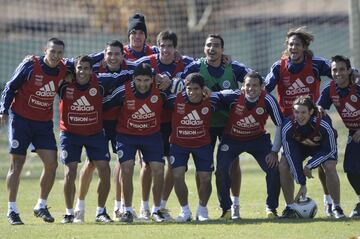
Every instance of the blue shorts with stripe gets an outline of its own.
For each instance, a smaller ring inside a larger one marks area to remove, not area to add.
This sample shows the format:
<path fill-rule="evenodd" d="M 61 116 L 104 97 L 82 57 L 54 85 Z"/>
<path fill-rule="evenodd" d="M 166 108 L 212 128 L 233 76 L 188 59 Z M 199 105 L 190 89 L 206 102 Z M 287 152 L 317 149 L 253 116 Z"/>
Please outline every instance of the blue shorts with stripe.
<path fill-rule="evenodd" d="M 60 134 L 60 147 L 61 151 L 60 155 L 60 159 L 63 164 L 67 164 L 71 162 L 81 162 L 82 147 L 84 147 L 86 151 L 86 154 L 89 160 L 105 160 L 109 162 L 110 158 L 107 141 L 105 135 L 103 131 L 97 134 L 88 136 L 84 136 L 62 131 Z"/>
<path fill-rule="evenodd" d="M 214 170 L 213 159 L 213 149 L 211 144 L 206 145 L 198 148 L 192 148 L 182 147 L 175 144 L 171 144 L 170 147 L 170 163 L 172 168 L 175 168 L 185 166 L 187 169 L 187 166 L 190 154 L 192 154 L 192 155 L 196 169 L 196 171 L 203 171 L 210 172 Z"/>
<path fill-rule="evenodd" d="M 105 135 L 107 139 L 107 141 L 110 141 L 112 148 L 112 152 L 115 153 L 116 153 L 116 127 L 117 121 L 115 120 L 103 120 L 103 126 L 105 133 Z"/>
<path fill-rule="evenodd" d="M 9 128 L 8 132 L 9 140 L 9 151 L 11 154 L 26 155 L 27 150 L 30 144 L 32 144 L 35 150 L 38 149 L 57 150 L 56 142 L 55 137 L 53 130 L 53 121 L 36 121 L 28 119 L 14 113 L 10 113 L 9 118 Z"/>
<path fill-rule="evenodd" d="M 344 171 L 347 173 L 351 173 L 360 174 L 360 143 L 357 143 L 353 141 L 351 136 L 349 135 L 345 151 L 344 162 L 343 167 L 344 165 Z"/>
<path fill-rule="evenodd" d="M 142 160 L 146 163 L 153 162 L 159 162 L 164 163 L 164 154 L 162 134 L 159 132 L 153 134 L 140 136 L 138 135 L 133 135 L 118 133 L 116 137 L 116 147 L 118 158 L 120 163 L 130 160 L 135 160 L 136 151 L 140 150 L 143 156 Z"/>

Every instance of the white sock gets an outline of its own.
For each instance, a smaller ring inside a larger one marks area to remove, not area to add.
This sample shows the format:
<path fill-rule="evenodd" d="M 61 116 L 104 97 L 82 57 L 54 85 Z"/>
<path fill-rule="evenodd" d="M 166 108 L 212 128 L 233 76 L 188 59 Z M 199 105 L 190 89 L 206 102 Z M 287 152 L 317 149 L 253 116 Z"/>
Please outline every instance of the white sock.
<path fill-rule="evenodd" d="M 149 208 L 149 201 L 141 201 L 141 209 L 145 210 L 149 210 L 150 206 Z"/>
<path fill-rule="evenodd" d="M 114 211 L 120 210 L 121 211 L 122 206 L 122 202 L 120 201 L 115 200 L 114 203 Z"/>
<path fill-rule="evenodd" d="M 96 210 L 96 216 L 103 213 L 104 211 L 104 207 L 97 207 Z"/>
<path fill-rule="evenodd" d="M 76 211 L 84 211 L 85 209 L 85 200 L 79 200 L 78 198 L 76 206 Z"/>
<path fill-rule="evenodd" d="M 125 212 L 129 211 L 129 212 L 133 213 L 133 209 L 130 205 L 130 207 L 124 207 L 125 211 L 124 209 Z"/>
<path fill-rule="evenodd" d="M 197 212 L 206 212 L 207 211 L 207 207 L 205 205 L 205 207 L 200 205 L 199 203 L 197 210 Z"/>
<path fill-rule="evenodd" d="M 185 215 L 189 215 L 191 212 L 188 204 L 185 205 L 181 207 L 182 211 Z"/>
<path fill-rule="evenodd" d="M 160 207 L 161 208 L 166 208 L 166 205 L 167 201 L 165 200 L 161 200 Z"/>
<path fill-rule="evenodd" d="M 74 209 L 72 208 L 68 209 L 67 207 L 66 210 L 66 215 L 74 215 Z"/>
<path fill-rule="evenodd" d="M 7 215 L 8 215 L 12 212 L 18 213 L 18 210 L 16 206 L 16 202 L 8 202 L 8 211 Z"/>
<path fill-rule="evenodd" d="M 233 205 L 239 206 L 240 202 L 239 197 L 232 196 L 232 199 Z"/>
<path fill-rule="evenodd" d="M 157 213 L 160 209 L 160 207 L 158 206 L 153 205 L 152 209 L 152 213 Z"/>
<path fill-rule="evenodd" d="M 333 204 L 333 202 L 331 196 L 328 194 L 324 194 L 324 205 L 329 204 Z"/>
<path fill-rule="evenodd" d="M 38 209 L 45 208 L 47 205 L 47 200 L 46 200 L 39 198 L 36 205 L 35 205 L 34 209 Z"/>

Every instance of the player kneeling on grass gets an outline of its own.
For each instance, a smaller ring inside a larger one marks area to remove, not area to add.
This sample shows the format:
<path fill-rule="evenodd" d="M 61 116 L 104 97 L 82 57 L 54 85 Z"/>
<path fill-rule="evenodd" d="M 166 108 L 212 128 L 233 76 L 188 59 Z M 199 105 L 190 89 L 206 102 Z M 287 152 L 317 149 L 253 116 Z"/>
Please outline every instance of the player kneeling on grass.
<path fill-rule="evenodd" d="M 300 96 L 293 102 L 293 116 L 284 120 L 282 127 L 282 140 L 284 155 L 289 166 L 285 165 L 287 163 L 281 160 L 279 166 L 281 181 L 281 185 L 283 188 L 284 197 L 287 205 L 280 218 L 293 218 L 297 217 L 294 209 L 294 188 L 291 181 L 284 180 L 283 175 L 287 174 L 286 170 L 290 170 L 296 182 L 301 185 L 295 200 L 301 197 L 306 197 L 307 190 L 306 183 L 306 178 L 313 178 L 311 170 L 322 166 L 326 175 L 326 181 L 329 191 L 334 203 L 333 211 L 335 218 L 340 218 L 345 217 L 342 209 L 340 206 L 340 184 L 338 174 L 336 169 L 337 159 L 337 144 L 336 140 L 337 136 L 336 131 L 333 129 L 331 120 L 329 116 L 322 116 L 318 112 L 316 107 L 310 96 Z M 303 162 L 307 157 L 311 157 L 307 162 L 303 167 Z"/>
<path fill-rule="evenodd" d="M 66 207 L 66 213 L 61 223 L 83 222 L 83 218 L 74 221 L 74 211 L 73 207 L 75 194 L 75 182 L 77 171 L 77 167 L 81 157 L 82 148 L 85 147 L 87 156 L 94 164 L 98 171 L 99 176 L 98 193 L 98 206 L 96 212 L 96 221 L 106 223 L 112 222 L 105 209 L 105 205 L 110 189 L 110 171 L 109 162 L 110 158 L 106 139 L 103 131 L 102 118 L 102 100 L 103 88 L 99 84 L 95 74 L 92 73 L 92 60 L 87 56 L 81 56 L 76 60 L 75 69 L 75 82 L 68 84 L 63 84 L 60 89 L 60 131 L 61 161 L 65 164 L 64 173 L 64 192 Z"/>
<path fill-rule="evenodd" d="M 233 91 L 229 90 L 221 91 L 220 97 L 224 97 L 223 101 L 230 109 L 230 113 L 229 120 L 225 128 L 221 142 L 218 147 L 217 155 L 216 182 L 219 202 L 223 212 L 220 219 L 227 220 L 232 219 L 230 210 L 232 205 L 230 194 L 231 179 L 230 174 L 230 168 L 233 162 L 241 153 L 246 152 L 252 155 L 266 174 L 266 184 L 267 190 L 266 207 L 266 211 L 268 218 L 277 218 L 277 213 L 278 201 L 280 190 L 280 180 L 278 168 L 278 152 L 281 146 L 280 131 L 281 133 L 282 114 L 279 106 L 275 98 L 262 89 L 263 79 L 256 71 L 250 71 L 244 78 L 244 84 L 242 90 Z M 265 131 L 265 125 L 269 115 L 276 126 L 276 132 L 273 146 L 270 139 L 270 135 Z"/>
<path fill-rule="evenodd" d="M 181 206 L 181 214 L 175 219 L 179 222 L 192 221 L 192 215 L 188 203 L 188 189 L 185 180 L 185 174 L 190 153 L 192 154 L 195 164 L 197 177 L 199 178 L 198 190 L 199 198 L 199 203 L 196 214 L 196 220 L 203 221 L 209 221 L 207 205 L 212 190 L 211 183 L 211 176 L 213 169 L 213 152 L 211 144 L 211 140 L 209 131 L 212 112 L 215 108 L 213 102 L 208 98 L 204 100 L 204 77 L 198 73 L 190 73 L 185 80 L 185 91 L 179 93 L 176 97 L 174 105 L 174 110 L 172 114 L 172 132 L 170 138 L 170 161 L 173 173 L 175 191 Z"/>

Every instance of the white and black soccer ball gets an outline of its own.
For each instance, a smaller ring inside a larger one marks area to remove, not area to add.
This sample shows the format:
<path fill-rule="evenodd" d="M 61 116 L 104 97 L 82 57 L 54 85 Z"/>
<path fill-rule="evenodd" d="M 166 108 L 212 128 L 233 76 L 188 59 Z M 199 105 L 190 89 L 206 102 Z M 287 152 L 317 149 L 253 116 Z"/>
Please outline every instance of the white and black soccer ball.
<path fill-rule="evenodd" d="M 298 217 L 301 218 L 314 218 L 317 212 L 317 206 L 316 202 L 312 199 L 308 197 L 305 197 L 295 202 L 294 210 L 295 210 Z"/>
<path fill-rule="evenodd" d="M 183 79 L 178 78 L 174 78 L 173 77 L 171 86 L 170 90 L 172 94 L 176 94 L 182 91 L 185 87 L 185 83 Z"/>

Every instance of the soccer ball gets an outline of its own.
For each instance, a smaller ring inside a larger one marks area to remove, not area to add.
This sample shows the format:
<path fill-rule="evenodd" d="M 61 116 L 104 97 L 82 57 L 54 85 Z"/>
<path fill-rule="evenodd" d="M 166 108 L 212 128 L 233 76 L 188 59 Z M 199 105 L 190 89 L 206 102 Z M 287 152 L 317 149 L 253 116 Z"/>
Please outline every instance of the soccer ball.
<path fill-rule="evenodd" d="M 182 91 L 185 87 L 185 85 L 184 80 L 183 80 L 179 78 L 173 78 L 172 80 L 172 84 L 170 90 L 172 94 L 176 94 Z"/>
<path fill-rule="evenodd" d="M 294 210 L 295 210 L 298 217 L 301 218 L 314 218 L 317 212 L 317 206 L 316 202 L 312 199 L 308 197 L 304 197 L 306 198 L 302 198 L 295 202 L 295 205 Z"/>

